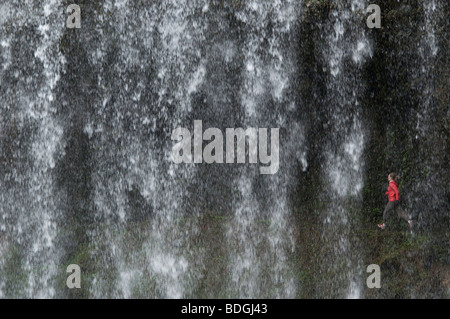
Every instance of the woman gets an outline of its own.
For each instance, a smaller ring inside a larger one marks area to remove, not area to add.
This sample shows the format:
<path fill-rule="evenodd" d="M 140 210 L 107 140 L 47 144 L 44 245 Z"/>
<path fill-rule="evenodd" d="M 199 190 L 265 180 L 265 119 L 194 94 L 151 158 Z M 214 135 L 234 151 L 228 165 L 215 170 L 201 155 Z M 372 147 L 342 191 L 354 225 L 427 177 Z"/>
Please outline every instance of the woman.
<path fill-rule="evenodd" d="M 398 176 L 394 173 L 390 173 L 388 176 L 388 181 L 389 181 L 387 194 L 388 194 L 389 201 L 384 210 L 383 215 L 383 223 L 377 225 L 380 229 L 385 229 L 385 224 L 388 213 L 392 211 L 397 211 L 398 216 L 408 222 L 410 229 L 412 229 L 412 220 L 402 208 L 400 205 L 400 197 L 398 187 Z"/>

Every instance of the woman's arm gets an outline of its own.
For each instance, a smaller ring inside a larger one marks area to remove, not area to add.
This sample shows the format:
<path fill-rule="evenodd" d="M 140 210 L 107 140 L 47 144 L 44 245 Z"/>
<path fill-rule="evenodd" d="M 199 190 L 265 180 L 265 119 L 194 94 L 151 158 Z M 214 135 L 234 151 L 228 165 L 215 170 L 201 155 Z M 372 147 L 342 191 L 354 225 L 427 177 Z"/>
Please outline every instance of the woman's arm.
<path fill-rule="evenodd" d="M 398 187 L 394 184 L 396 183 L 390 183 L 393 185 L 390 185 L 390 186 L 394 192 L 395 198 L 395 200 L 399 200 L 400 196 L 399 197 L 399 192 Z"/>

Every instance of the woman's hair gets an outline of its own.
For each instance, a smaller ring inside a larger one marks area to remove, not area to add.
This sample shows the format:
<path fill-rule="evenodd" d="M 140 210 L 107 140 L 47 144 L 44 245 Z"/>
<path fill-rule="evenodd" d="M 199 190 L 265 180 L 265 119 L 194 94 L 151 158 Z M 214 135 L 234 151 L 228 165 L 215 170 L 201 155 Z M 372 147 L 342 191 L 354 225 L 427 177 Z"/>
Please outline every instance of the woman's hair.
<path fill-rule="evenodd" d="M 398 179 L 399 177 L 396 173 L 392 172 L 389 174 L 392 179 L 396 182 L 398 182 Z"/>

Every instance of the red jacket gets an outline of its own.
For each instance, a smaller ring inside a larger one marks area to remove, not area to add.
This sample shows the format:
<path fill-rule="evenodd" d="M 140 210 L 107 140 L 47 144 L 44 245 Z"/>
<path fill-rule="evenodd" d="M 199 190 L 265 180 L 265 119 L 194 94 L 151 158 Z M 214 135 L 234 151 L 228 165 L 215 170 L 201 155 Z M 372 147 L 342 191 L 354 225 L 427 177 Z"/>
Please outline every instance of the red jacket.
<path fill-rule="evenodd" d="M 388 194 L 389 200 L 389 201 L 393 201 L 401 199 L 400 198 L 398 187 L 398 185 L 395 181 L 391 181 L 389 182 L 388 191 L 385 193 Z"/>

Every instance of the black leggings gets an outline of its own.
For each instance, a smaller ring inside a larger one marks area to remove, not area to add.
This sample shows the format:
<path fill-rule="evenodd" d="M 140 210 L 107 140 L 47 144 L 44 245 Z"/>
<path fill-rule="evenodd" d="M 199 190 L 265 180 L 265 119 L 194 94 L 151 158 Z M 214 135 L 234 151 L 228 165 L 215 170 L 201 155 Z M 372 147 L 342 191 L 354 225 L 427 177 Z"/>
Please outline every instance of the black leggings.
<path fill-rule="evenodd" d="M 383 223 L 385 223 L 387 216 L 387 214 L 391 211 L 397 211 L 398 216 L 406 221 L 408 221 L 410 220 L 410 216 L 404 211 L 399 202 L 389 201 L 385 208 L 385 209 L 383 213 Z"/>

